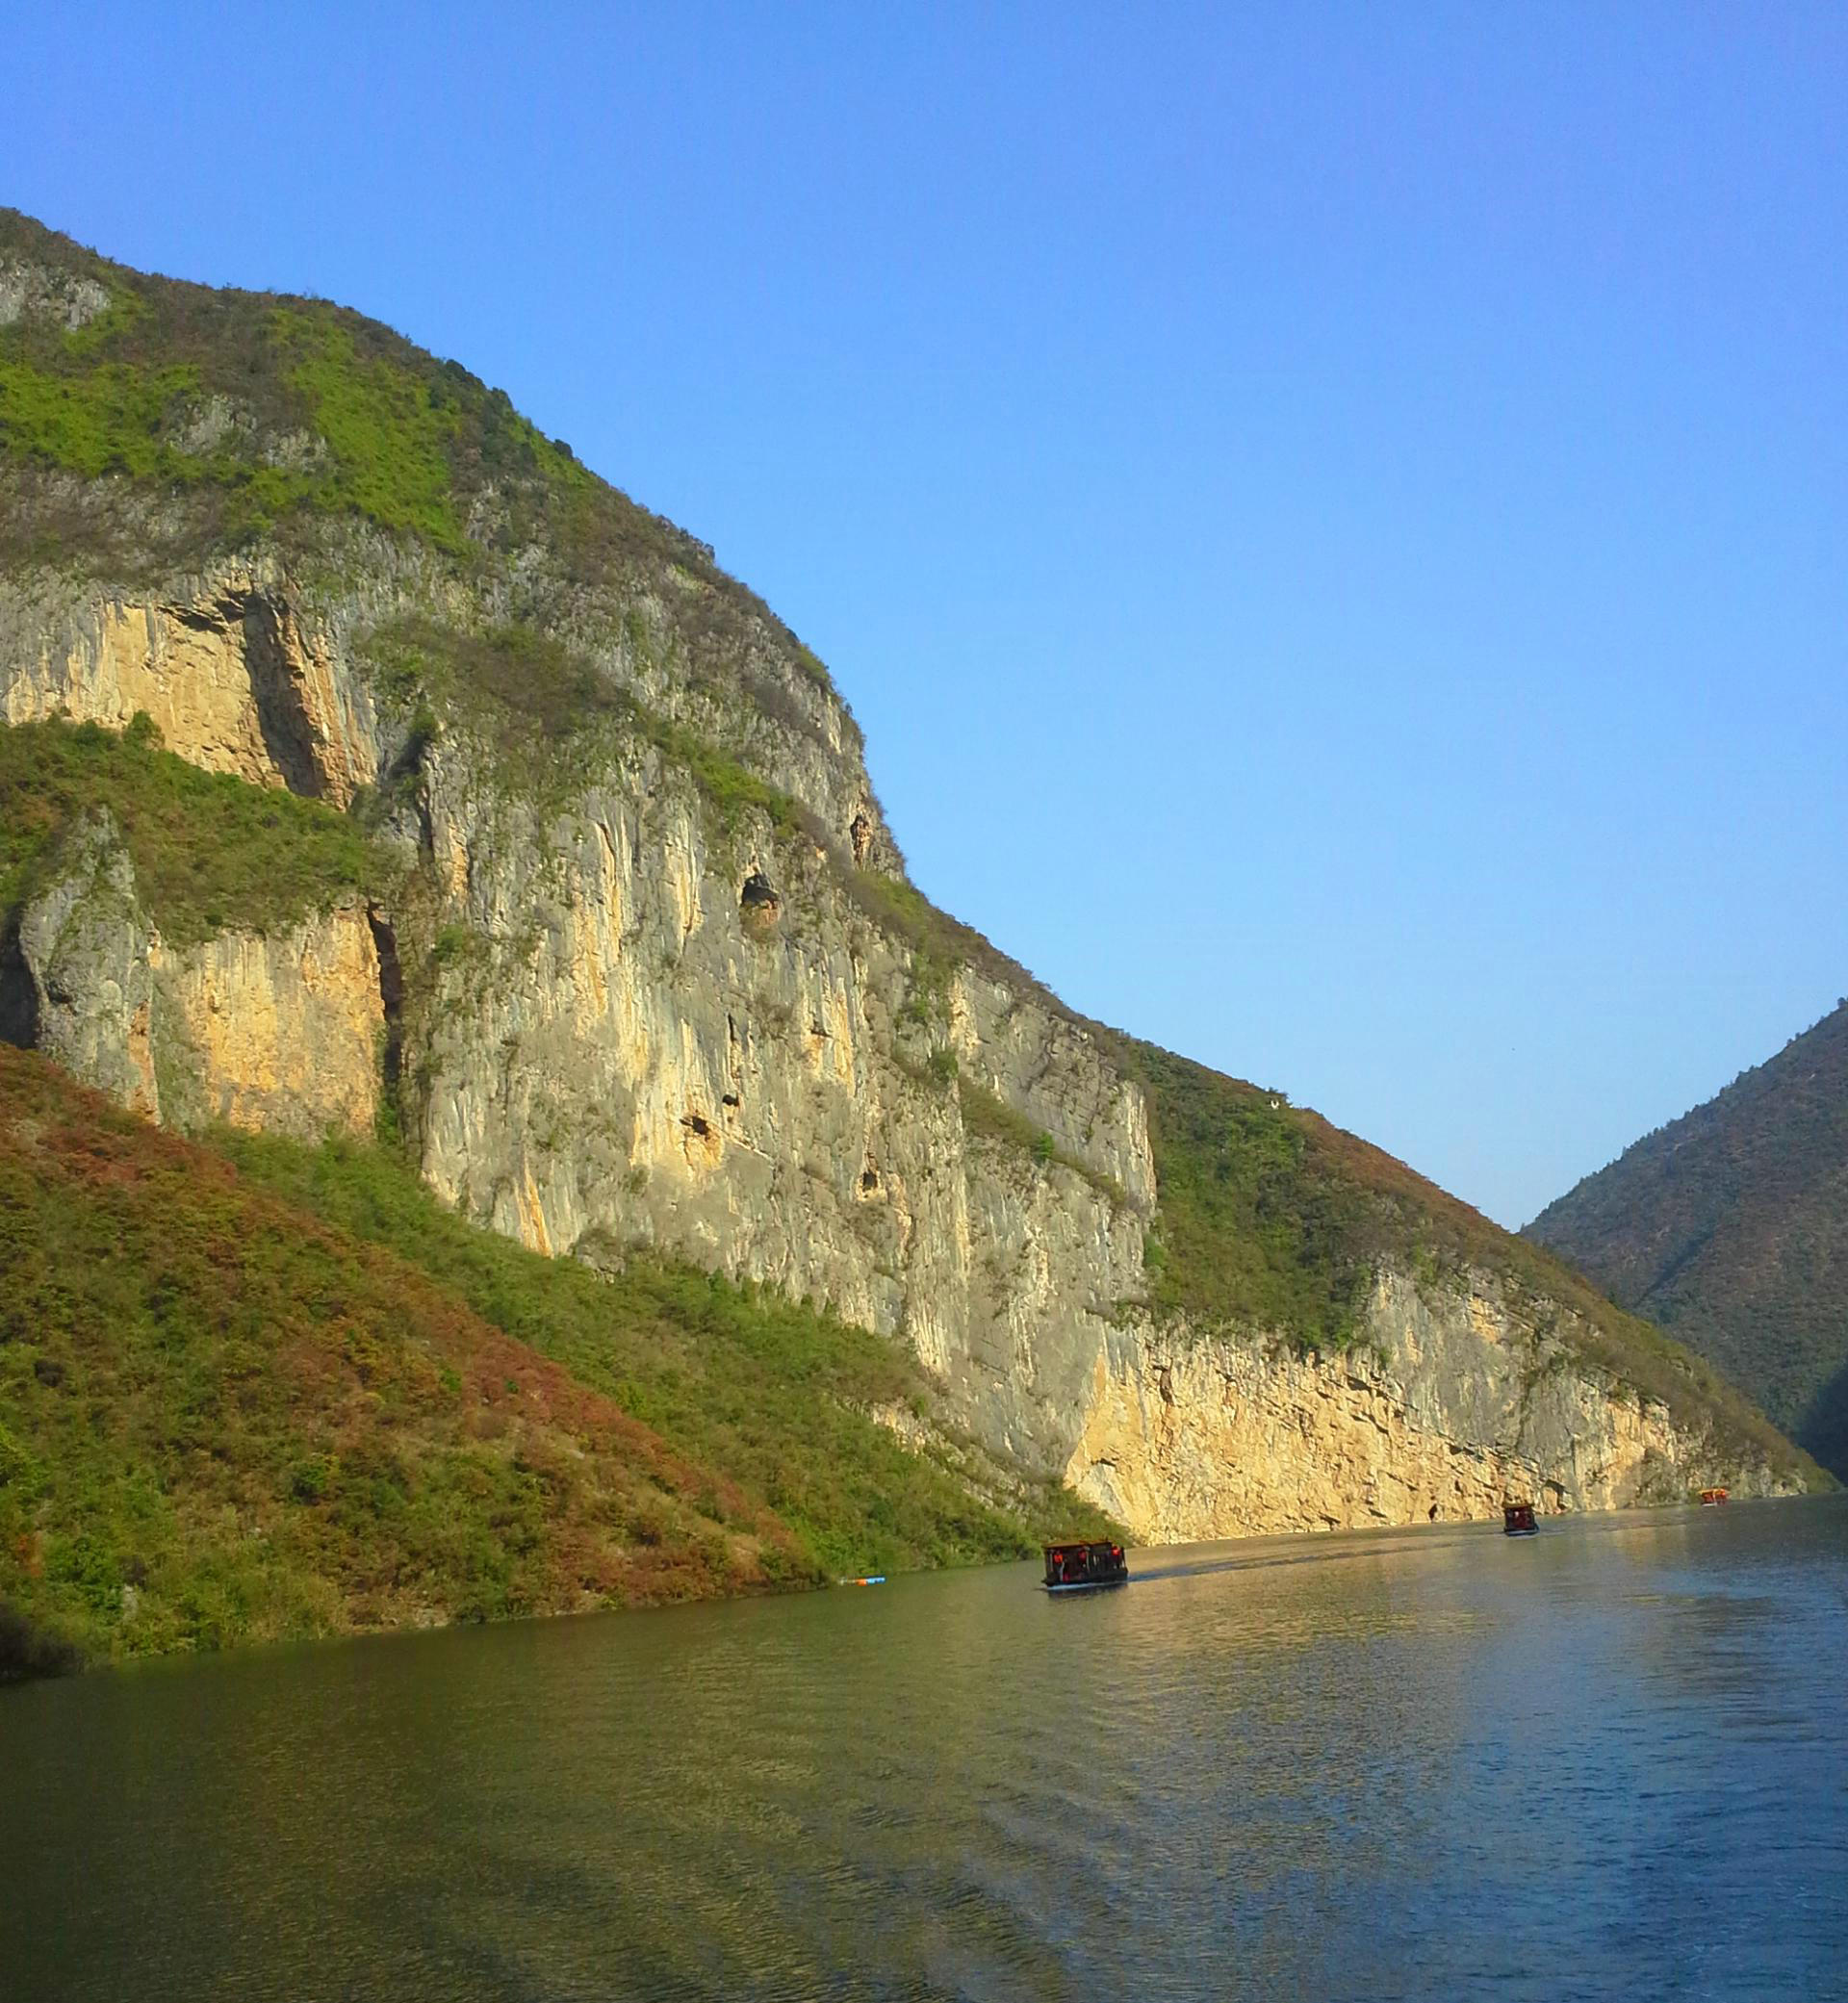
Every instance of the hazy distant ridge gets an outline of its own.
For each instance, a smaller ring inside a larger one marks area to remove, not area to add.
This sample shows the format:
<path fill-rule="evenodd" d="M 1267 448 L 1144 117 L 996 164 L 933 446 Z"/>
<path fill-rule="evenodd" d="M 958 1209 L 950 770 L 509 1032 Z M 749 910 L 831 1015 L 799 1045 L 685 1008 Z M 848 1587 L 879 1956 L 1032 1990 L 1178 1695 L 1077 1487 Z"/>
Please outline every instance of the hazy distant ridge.
<path fill-rule="evenodd" d="M 1541 1213 L 1525 1232 L 1573 1260 L 1620 1303 L 1661 1322 L 1752 1394 L 1771 1417 L 1838 1475 L 1848 1466 L 1848 1005 L 1847 1000 L 1766 1063 L 1746 1072 L 1709 1101 L 1645 1138 Z"/>

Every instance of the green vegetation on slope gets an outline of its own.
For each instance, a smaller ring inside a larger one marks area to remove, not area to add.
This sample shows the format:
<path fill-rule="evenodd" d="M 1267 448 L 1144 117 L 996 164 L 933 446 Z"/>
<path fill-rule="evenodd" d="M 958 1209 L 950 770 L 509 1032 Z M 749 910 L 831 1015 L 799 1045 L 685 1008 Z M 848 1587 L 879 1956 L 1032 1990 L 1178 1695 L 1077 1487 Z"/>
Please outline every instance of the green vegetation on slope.
<path fill-rule="evenodd" d="M 383 701 L 410 718 L 413 743 L 441 730 L 441 718 L 465 720 L 505 783 L 530 800 L 544 801 L 607 774 L 612 752 L 626 744 L 648 744 L 687 774 L 702 792 L 721 828 L 732 827 L 747 809 L 765 813 L 780 835 L 806 830 L 823 846 L 829 839 L 798 802 L 689 730 L 652 711 L 582 655 L 531 626 L 509 624 L 473 634 L 426 620 L 399 620 L 369 633 L 363 645 Z"/>
<path fill-rule="evenodd" d="M 921 1396 L 915 1364 L 880 1339 L 796 1305 L 664 1265 L 603 1280 L 583 1267 L 541 1258 L 444 1213 L 404 1168 L 379 1151 L 230 1138 L 227 1155 L 162 1135 L 32 1056 L 0 1047 L 0 1599 L 14 1655 L 30 1655 L 32 1630 L 116 1654 L 679 1598 L 815 1579 L 834 1572 L 1018 1554 L 1050 1526 L 1091 1528 L 1102 1519 L 1050 1492 L 1031 1499 L 1029 1514 L 978 1501 L 951 1466 L 907 1451 L 864 1407 Z"/>
<path fill-rule="evenodd" d="M 1660 1322 L 1752 1394 L 1777 1422 L 1838 1475 L 1848 1477 L 1848 1003 L 1844 1003 L 1766 1063 L 1745 1073 L 1705 1105 L 1633 1144 L 1619 1160 L 1578 1185 L 1527 1227 L 1527 1235 L 1568 1256 L 1614 1298 Z"/>
<path fill-rule="evenodd" d="M 1152 1298 L 1159 1313 L 1183 1314 L 1202 1329 L 1229 1323 L 1281 1331 L 1304 1348 L 1340 1349 L 1353 1339 L 1373 1271 L 1367 1208 L 1360 1189 L 1318 1154 L 1306 1121 L 1278 1098 L 1144 1043 L 1127 1045 L 1130 1066 L 1148 1093 L 1150 1140 L 1158 1179 L 1159 1217 L 1144 1247 Z"/>
<path fill-rule="evenodd" d="M 142 906 L 169 943 L 184 944 L 229 927 L 262 931 L 290 922 L 359 889 L 378 894 L 395 881 L 399 867 L 346 818 L 323 804 L 203 770 L 161 748 L 158 732 L 144 715 L 121 732 L 58 720 L 0 728 L 0 922 L 36 889 L 58 856 L 62 837 L 87 813 L 106 808 L 126 842 Z"/>
<path fill-rule="evenodd" d="M 404 1262 L 341 1235 L 246 1183 L 222 1160 L 141 1123 L 33 1057 L 0 1047 L 0 1599 L 89 1649 L 125 1653 L 676 1597 L 815 1576 L 815 1561 L 771 1515 L 713 1472 L 680 1458 L 614 1404 L 486 1322 Z"/>
<path fill-rule="evenodd" d="M 386 1150 L 335 1142 L 313 1151 L 274 1138 L 224 1133 L 218 1142 L 244 1174 L 341 1231 L 378 1245 L 433 1276 L 490 1323 L 558 1361 L 686 1453 L 722 1469 L 793 1528 L 828 1571 L 896 1570 L 1029 1554 L 1043 1536 L 1108 1531 L 1107 1519 L 1054 1483 L 1018 1491 L 1006 1509 L 972 1499 L 964 1474 L 908 1449 L 867 1414 L 879 1405 L 926 1409 L 927 1383 L 911 1352 L 825 1311 L 671 1263 L 637 1260 L 605 1276 L 574 1260 L 548 1259 L 444 1210 L 411 1171 Z"/>
<path fill-rule="evenodd" d="M 357 315 L 321 303 L 173 284 L 91 260 L 20 218 L 0 213 L 0 249 L 48 252 L 63 268 L 78 262 L 110 292 L 110 306 L 74 332 L 28 316 L 0 331 L 0 444 L 14 458 L 92 478 L 116 475 L 167 488 L 211 490 L 217 533 L 228 543 L 274 526 L 293 512 L 357 513 L 457 555 L 467 550 L 464 497 L 487 478 L 514 479 L 553 497 L 575 520 L 595 481 L 514 411 L 510 402 L 453 363 L 440 363 Z"/>

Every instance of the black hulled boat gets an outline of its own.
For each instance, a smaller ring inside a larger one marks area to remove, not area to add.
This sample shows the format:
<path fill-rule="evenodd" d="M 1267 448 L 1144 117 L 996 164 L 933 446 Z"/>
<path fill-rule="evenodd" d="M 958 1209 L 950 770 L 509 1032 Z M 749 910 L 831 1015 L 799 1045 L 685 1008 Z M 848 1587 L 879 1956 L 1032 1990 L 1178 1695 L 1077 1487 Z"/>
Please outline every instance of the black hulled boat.
<path fill-rule="evenodd" d="M 1050 1593 L 1065 1593 L 1090 1590 L 1127 1583 L 1129 1579 L 1125 1553 L 1120 1545 L 1104 1542 L 1069 1542 L 1043 1548 L 1045 1569 L 1042 1586 Z"/>

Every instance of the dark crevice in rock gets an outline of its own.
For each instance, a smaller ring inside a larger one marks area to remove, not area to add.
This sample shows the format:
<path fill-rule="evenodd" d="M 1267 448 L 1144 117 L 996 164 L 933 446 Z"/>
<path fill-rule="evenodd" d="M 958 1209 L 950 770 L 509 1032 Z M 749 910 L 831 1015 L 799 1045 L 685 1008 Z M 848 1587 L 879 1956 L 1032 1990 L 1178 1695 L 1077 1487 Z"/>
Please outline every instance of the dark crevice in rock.
<path fill-rule="evenodd" d="M 13 918 L 0 935 L 0 1040 L 27 1050 L 37 1047 L 38 1036 L 38 992 L 20 946 L 17 917 Z"/>
<path fill-rule="evenodd" d="M 194 631 L 230 635 L 242 631 L 244 665 L 264 746 L 291 791 L 306 797 L 321 797 L 326 789 L 316 752 L 315 734 L 307 713 L 299 681 L 291 664 L 283 637 L 282 619 L 275 604 L 261 593 L 223 593 L 208 607 L 172 603 L 162 609 L 179 624 Z"/>
<path fill-rule="evenodd" d="M 161 608 L 179 624 L 192 630 L 226 634 L 243 623 L 246 600 L 239 596 L 225 595 L 216 601 L 211 608 L 175 603 L 165 605 Z"/>
<path fill-rule="evenodd" d="M 316 742 L 299 681 L 284 645 L 281 621 L 272 602 L 253 593 L 236 601 L 221 601 L 238 605 L 244 636 L 244 656 L 259 726 L 267 751 L 292 791 L 307 797 L 321 797 L 326 789 L 316 753 Z"/>
<path fill-rule="evenodd" d="M 709 1122 L 702 1116 L 696 1113 L 688 1113 L 682 1117 L 682 1125 L 698 1138 L 706 1139 L 710 1137 L 712 1130 Z"/>
<path fill-rule="evenodd" d="M 367 914 L 378 964 L 379 990 L 385 1032 L 380 1057 L 382 1099 L 394 1125 L 401 1116 L 402 1033 L 403 982 L 394 927 L 377 905 L 368 904 Z"/>

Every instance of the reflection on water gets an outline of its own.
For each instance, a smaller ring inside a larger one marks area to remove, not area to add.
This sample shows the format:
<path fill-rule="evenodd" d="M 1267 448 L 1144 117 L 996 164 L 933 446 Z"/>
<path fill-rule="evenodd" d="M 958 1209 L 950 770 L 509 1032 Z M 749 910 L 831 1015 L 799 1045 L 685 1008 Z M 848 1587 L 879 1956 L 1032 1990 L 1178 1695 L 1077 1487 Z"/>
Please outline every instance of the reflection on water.
<path fill-rule="evenodd" d="M 1840 1728 L 1848 1631 L 1848 1503 L 1835 1501 L 1587 1520 L 1513 1542 L 1483 1527 L 1265 1541 L 1143 1554 L 1128 1589 L 1055 1600 L 1034 1591 L 1035 1567 L 904 1579 L 881 1589 L 246 1656 L 0 1694 L 0 1992 L 8 1997 L 568 1999 L 633 1997 L 1798 1997 L 1848 1996 L 1848 1762 Z"/>

